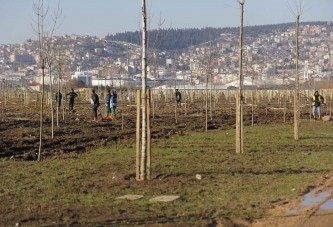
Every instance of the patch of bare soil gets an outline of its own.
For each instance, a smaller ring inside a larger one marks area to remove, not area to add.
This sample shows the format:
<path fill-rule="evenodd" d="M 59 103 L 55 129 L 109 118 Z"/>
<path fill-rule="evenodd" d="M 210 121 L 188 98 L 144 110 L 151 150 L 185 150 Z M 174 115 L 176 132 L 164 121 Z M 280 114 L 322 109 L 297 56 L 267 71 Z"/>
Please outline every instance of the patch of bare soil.
<path fill-rule="evenodd" d="M 116 120 L 103 120 L 102 117 L 104 110 L 102 106 L 99 111 L 99 123 L 90 123 L 91 117 L 90 105 L 86 103 L 76 103 L 76 110 L 74 113 L 66 112 L 63 119 L 62 113 L 59 114 L 59 128 L 56 124 L 56 116 L 54 116 L 54 136 L 52 139 L 51 126 L 51 114 L 49 110 L 45 109 L 43 129 L 43 143 L 42 147 L 43 153 L 43 158 L 57 158 L 75 156 L 83 152 L 91 150 L 97 147 L 102 147 L 114 142 L 123 143 L 135 140 L 135 129 L 136 109 L 133 103 L 126 103 L 123 108 L 120 103 Z M 35 160 L 38 152 L 39 144 L 39 111 L 37 106 L 27 106 L 23 107 L 8 104 L 0 113 L 0 158 L 10 159 L 31 160 Z M 156 103 L 152 112 L 152 138 L 166 138 L 176 134 L 183 134 L 195 131 L 203 131 L 205 127 L 206 111 L 203 107 L 203 102 L 196 106 L 190 103 L 179 108 L 176 116 L 174 103 L 161 103 Z M 221 128 L 226 129 L 235 126 L 235 110 L 233 102 L 216 104 L 212 108 L 212 118 L 208 111 L 208 130 L 212 130 Z M 278 104 L 268 106 L 262 105 L 256 106 L 254 110 L 253 125 L 277 123 L 284 122 L 283 109 L 274 107 Z M 244 125 L 252 125 L 252 112 L 251 105 L 244 106 Z M 291 109 L 287 109 L 285 121 L 291 123 L 292 119 Z M 308 113 L 305 109 L 301 117 L 308 118 Z"/>

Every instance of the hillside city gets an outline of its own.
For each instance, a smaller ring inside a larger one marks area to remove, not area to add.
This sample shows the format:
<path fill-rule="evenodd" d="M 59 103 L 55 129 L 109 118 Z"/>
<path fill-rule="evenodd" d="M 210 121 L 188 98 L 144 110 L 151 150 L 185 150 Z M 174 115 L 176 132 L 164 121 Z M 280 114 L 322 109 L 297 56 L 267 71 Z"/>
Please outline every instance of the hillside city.
<path fill-rule="evenodd" d="M 140 86 L 141 68 L 141 46 L 126 42 L 109 40 L 105 37 L 99 37 L 87 35 L 81 36 L 73 34 L 53 37 L 49 39 L 49 54 L 52 60 L 47 63 L 45 85 L 50 84 L 50 79 L 54 84 L 60 79 L 65 82 L 71 82 L 71 86 L 82 87 L 101 86 L 105 85 L 117 87 L 122 86 L 131 87 Z M 169 51 L 150 49 L 148 56 L 148 87 L 173 88 L 178 85 L 182 88 L 197 89 L 205 88 L 207 80 L 217 89 L 229 89 L 237 87 L 238 70 L 239 42 L 238 34 L 230 34 L 226 33 L 215 39 L 183 50 Z M 274 87 L 293 84 L 295 78 L 296 54 L 295 28 L 291 27 L 283 30 L 276 29 L 269 33 L 257 36 L 245 35 L 244 40 L 244 57 L 243 61 L 244 85 L 248 87 L 254 86 L 259 87 L 267 86 Z M 302 83 L 313 84 L 318 81 L 329 81 L 333 75 L 333 24 L 329 23 L 303 23 L 300 28 L 300 57 L 299 61 L 300 69 L 300 79 Z M 41 85 L 41 60 L 37 41 L 30 39 L 20 44 L 0 44 L 0 80 L 24 85 L 33 90 L 39 90 Z"/>

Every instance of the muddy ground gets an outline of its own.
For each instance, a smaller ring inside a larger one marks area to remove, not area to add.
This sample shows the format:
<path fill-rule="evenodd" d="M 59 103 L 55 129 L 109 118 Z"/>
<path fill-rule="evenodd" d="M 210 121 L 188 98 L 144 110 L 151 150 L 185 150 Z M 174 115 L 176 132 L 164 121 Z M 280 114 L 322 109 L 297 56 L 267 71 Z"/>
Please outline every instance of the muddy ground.
<path fill-rule="evenodd" d="M 92 123 L 90 105 L 84 102 L 76 102 L 74 114 L 65 109 L 64 120 L 63 119 L 63 112 L 59 112 L 59 128 L 56 124 L 56 113 L 54 113 L 54 136 L 52 140 L 51 125 L 51 117 L 50 108 L 46 105 L 44 113 L 42 154 L 43 158 L 55 158 L 63 156 L 74 156 L 86 151 L 112 143 L 126 143 L 129 141 L 133 142 L 135 138 L 136 107 L 134 102 L 126 102 L 123 107 L 121 101 L 117 110 L 118 114 L 116 120 L 105 120 L 101 118 L 104 113 L 104 108 L 102 105 L 99 109 L 98 123 Z M 0 158 L 11 159 L 35 160 L 39 147 L 39 137 L 40 129 L 39 108 L 37 104 L 21 105 L 9 101 L 6 106 L 2 105 L 0 111 Z M 192 103 L 182 103 L 182 107 L 177 109 L 177 121 L 175 115 L 175 104 L 171 102 L 154 103 L 154 107 L 152 111 L 152 137 L 155 138 L 163 137 L 164 138 L 177 133 L 189 133 L 193 131 L 205 131 L 205 125 L 206 113 L 204 100 L 200 102 Z M 287 108 L 285 118 L 280 104 L 275 103 L 267 104 L 262 103 L 254 107 L 254 125 L 268 124 L 273 123 L 292 123 L 293 115 L 290 103 Z M 235 103 L 226 103 L 212 104 L 212 120 L 210 117 L 210 109 L 208 112 L 208 130 L 235 127 Z M 251 104 L 246 104 L 244 108 L 244 125 L 252 125 L 252 108 Z M 304 106 L 301 112 L 301 119 L 309 119 L 309 106 Z"/>
<path fill-rule="evenodd" d="M 83 223 L 94 225 L 141 225 L 152 224 L 156 226 L 162 225 L 213 226 L 224 224 L 228 226 L 246 226 L 262 215 L 261 201 L 257 198 L 240 205 L 233 205 L 233 201 L 238 199 L 237 193 L 228 191 L 226 185 L 236 184 L 236 188 L 244 188 L 244 198 L 248 193 L 247 188 L 257 188 L 256 179 L 265 182 L 268 186 L 274 178 L 277 184 L 272 187 L 274 198 L 261 198 L 270 202 L 279 204 L 284 202 L 275 191 L 277 187 L 284 188 L 287 175 L 301 175 L 306 178 L 310 173 L 309 183 L 318 175 L 330 171 L 324 166 L 318 165 L 312 170 L 312 162 L 299 169 L 295 166 L 285 166 L 285 156 L 298 160 L 304 160 L 303 150 L 318 145 L 314 142 L 304 145 L 302 150 L 289 155 L 289 151 L 281 152 L 284 156 L 274 151 L 267 156 L 268 160 L 258 152 L 249 152 L 248 156 L 234 158 L 234 151 L 231 144 L 220 144 L 218 149 L 224 151 L 222 159 L 216 159 L 220 154 L 213 145 L 221 138 L 206 138 L 204 143 L 199 145 L 199 150 L 191 150 L 190 146 L 185 154 L 175 141 L 168 143 L 168 139 L 175 135 L 190 135 L 194 132 L 205 132 L 205 102 L 201 102 L 182 104 L 175 119 L 175 104 L 171 102 L 155 103 L 152 121 L 152 137 L 162 150 L 170 150 L 172 154 L 160 153 L 165 156 L 164 161 L 155 166 L 153 181 L 148 183 L 136 182 L 134 172 L 134 157 L 127 165 L 117 160 L 120 156 L 116 156 L 110 151 L 106 154 L 100 154 L 112 158 L 112 162 L 98 158 L 86 162 L 84 166 L 73 166 L 69 173 L 54 171 L 58 175 L 52 176 L 53 160 L 67 160 L 56 164 L 68 168 L 72 162 L 79 159 L 86 160 L 85 154 L 98 148 L 104 147 L 113 149 L 118 144 L 135 144 L 135 102 L 119 103 L 117 120 L 102 120 L 103 105 L 100 109 L 98 123 L 92 123 L 90 105 L 86 102 L 76 102 L 74 113 L 66 112 L 64 121 L 60 113 L 59 127 L 55 126 L 53 140 L 51 136 L 51 124 L 49 107 L 45 108 L 42 153 L 42 162 L 37 172 L 31 169 L 36 167 L 28 164 L 37 159 L 39 144 L 39 115 L 37 105 L 21 106 L 10 104 L 0 110 L 0 158 L 6 163 L 2 169 L 3 173 L 17 172 L 16 166 L 22 165 L 27 170 L 7 178 L 12 178 L 0 193 L 7 201 L 1 206 L 3 224 L 14 224 L 16 220 L 25 226 L 30 226 L 46 224 L 79 226 Z M 135 212 L 136 207 L 118 202 L 110 204 L 116 195 L 120 195 L 126 191 L 142 193 L 149 196 L 170 193 L 181 194 L 185 208 L 173 206 L 168 207 L 142 202 L 139 211 Z M 273 102 L 268 105 L 264 103 L 254 106 L 254 125 L 268 125 L 278 123 L 292 125 L 293 115 L 290 102 L 284 119 L 282 104 Z M 235 103 L 226 102 L 214 103 L 212 113 L 212 121 L 208 113 L 208 131 L 219 130 L 219 132 L 235 127 Z M 42 185 L 32 185 L 30 172 L 36 172 L 35 177 L 54 178 L 55 188 L 44 188 L 43 178 L 36 183 Z M 248 102 L 244 107 L 244 125 L 252 125 L 252 107 Z M 193 208 L 185 207 L 194 198 L 205 198 L 206 202 L 203 207 Z M 91 198 L 100 201 L 101 205 L 95 207 L 95 203 L 89 200 L 82 204 L 81 200 L 89 198 L 97 192 L 103 192 L 106 197 Z M 200 184 L 195 180 L 193 166 L 198 166 L 204 174 L 204 179 Z M 219 197 L 220 192 L 226 197 L 222 203 L 225 210 L 221 211 L 214 207 L 215 199 Z M 53 191 L 51 198 L 35 202 L 29 191 L 40 193 L 46 197 Z M 309 106 L 302 106 L 301 119 L 306 122 L 309 118 Z M 180 163 L 173 155 L 187 155 L 193 158 Z M 205 151 L 208 163 L 195 163 Z M 66 194 L 80 194 L 82 197 L 67 198 Z M 284 147 L 294 150 L 294 145 L 290 145 L 288 140 Z M 271 146 L 270 142 L 263 140 L 262 147 Z M 295 194 L 303 192 L 304 188 L 300 185 Z M 20 188 L 14 188 L 18 181 L 24 185 Z M 17 211 L 17 207 L 24 210 L 24 215 Z M 323 113 L 328 113 L 328 107 L 323 107 Z M 244 164 L 235 166 L 235 161 Z M 224 135 L 232 137 L 233 142 L 234 135 Z M 230 219 L 231 214 L 236 218 Z M 320 138 L 325 141 L 325 136 Z M 10 163 L 15 163 L 12 168 Z M 291 177 L 290 182 L 295 181 Z M 261 211 L 256 210 L 259 206 Z M 210 195 L 216 193 L 215 197 Z M 105 172 L 106 167 L 109 171 Z"/>

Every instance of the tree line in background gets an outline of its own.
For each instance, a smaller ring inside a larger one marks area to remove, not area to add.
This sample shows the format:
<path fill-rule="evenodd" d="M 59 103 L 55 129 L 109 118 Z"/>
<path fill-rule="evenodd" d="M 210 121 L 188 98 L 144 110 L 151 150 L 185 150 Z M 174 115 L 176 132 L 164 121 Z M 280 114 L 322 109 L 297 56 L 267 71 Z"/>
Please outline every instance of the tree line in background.
<path fill-rule="evenodd" d="M 196 28 L 176 29 L 172 28 L 168 29 L 156 29 L 148 31 L 148 48 L 157 47 L 161 50 L 167 51 L 174 50 L 181 50 L 186 48 L 213 40 L 217 39 L 221 34 L 226 34 L 239 35 L 239 28 L 235 27 L 218 28 L 207 27 L 203 28 Z M 282 23 L 284 24 L 269 25 L 247 26 L 244 27 L 244 35 L 248 36 L 257 37 L 261 35 L 267 34 L 280 31 L 284 31 L 288 29 L 294 28 L 294 23 Z M 113 35 L 107 35 L 107 40 L 114 41 L 121 41 L 141 45 L 141 31 L 135 31 L 133 32 L 117 33 Z M 304 22 L 299 25 L 305 24 L 316 25 L 322 25 L 327 22 Z M 156 46 L 156 39 L 159 42 Z"/>

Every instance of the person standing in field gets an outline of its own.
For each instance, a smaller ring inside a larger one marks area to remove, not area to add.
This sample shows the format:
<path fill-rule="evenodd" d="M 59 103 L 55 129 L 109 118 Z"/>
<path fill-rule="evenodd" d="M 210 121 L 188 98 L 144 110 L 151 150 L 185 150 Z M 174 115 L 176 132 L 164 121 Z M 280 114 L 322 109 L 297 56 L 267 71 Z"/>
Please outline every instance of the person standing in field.
<path fill-rule="evenodd" d="M 325 102 L 324 101 L 324 100 L 323 96 L 320 95 L 318 91 L 315 91 L 314 95 L 312 97 L 312 114 L 315 120 L 316 118 L 316 111 L 317 113 L 318 119 L 322 118 L 321 117 L 321 103 Z"/>
<path fill-rule="evenodd" d="M 99 99 L 98 95 L 96 94 L 94 89 L 92 89 L 91 92 L 91 98 L 92 112 L 93 118 L 92 122 L 97 122 L 97 115 L 98 107 L 100 106 Z"/>
<path fill-rule="evenodd" d="M 58 91 L 55 95 L 55 98 L 58 109 L 60 108 L 62 99 L 62 94 L 59 89 Z"/>
<path fill-rule="evenodd" d="M 116 90 L 114 90 L 112 94 L 111 103 L 112 101 L 111 108 L 111 119 L 115 119 L 116 117 L 116 111 L 118 100 L 118 96 Z"/>
<path fill-rule="evenodd" d="M 107 91 L 107 94 L 105 98 L 105 108 L 106 108 L 105 112 L 106 114 L 104 118 L 109 119 L 111 119 L 111 104 L 112 104 L 111 100 L 112 96 L 109 88 Z"/>
<path fill-rule="evenodd" d="M 181 107 L 181 94 L 177 88 L 175 93 L 176 99 L 177 107 Z"/>
<path fill-rule="evenodd" d="M 73 87 L 71 90 L 72 91 L 68 93 L 65 95 L 69 96 L 69 110 L 72 111 L 74 110 L 74 101 L 77 96 L 78 96 L 76 92 L 75 94 Z"/>

